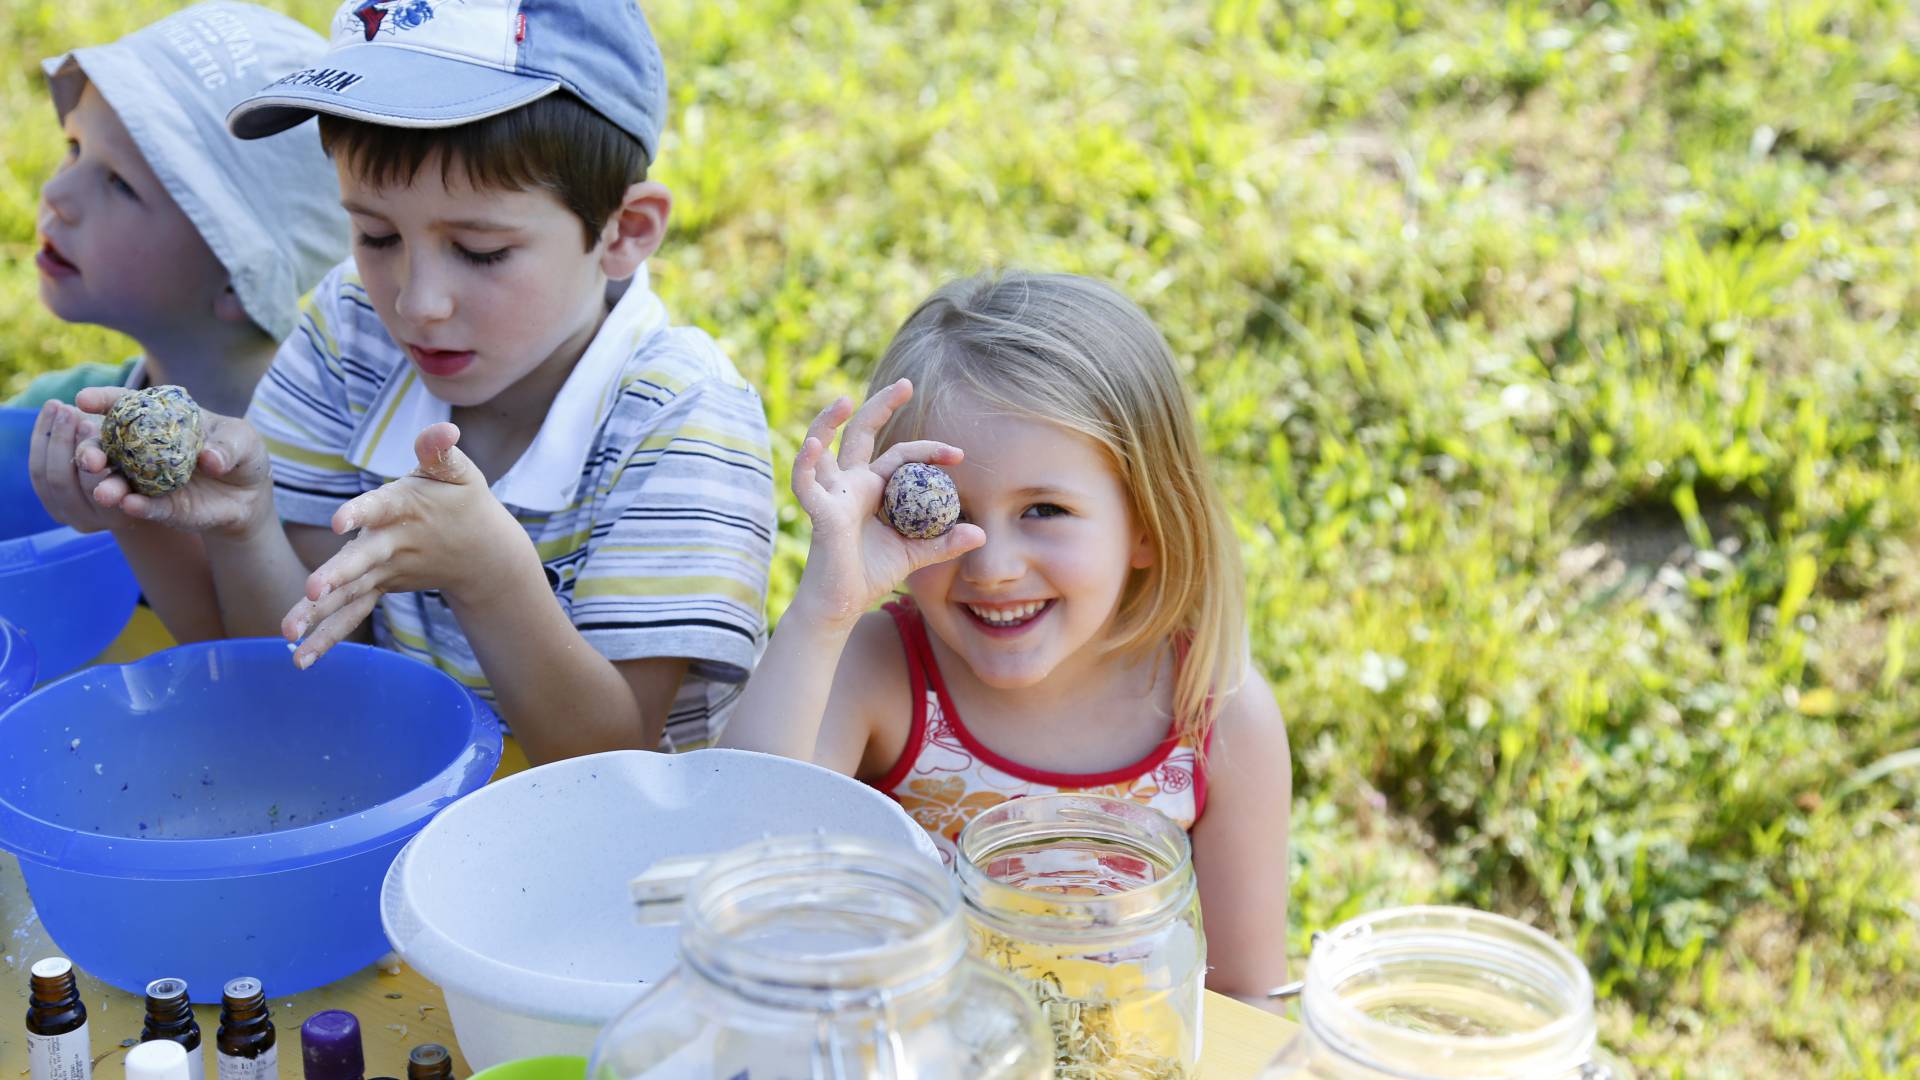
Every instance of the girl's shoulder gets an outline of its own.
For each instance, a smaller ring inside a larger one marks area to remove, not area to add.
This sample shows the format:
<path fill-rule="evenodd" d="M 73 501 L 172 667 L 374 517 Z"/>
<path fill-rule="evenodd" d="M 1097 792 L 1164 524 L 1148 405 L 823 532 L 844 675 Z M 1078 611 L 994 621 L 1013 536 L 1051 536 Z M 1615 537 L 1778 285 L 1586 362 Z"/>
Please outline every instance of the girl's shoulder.
<path fill-rule="evenodd" d="M 1290 756 L 1285 721 L 1272 688 L 1261 674 L 1250 665 L 1243 680 L 1231 693 L 1222 696 L 1209 739 L 1209 772 L 1221 771 L 1214 765 L 1244 760 L 1256 766 L 1288 762 Z"/>

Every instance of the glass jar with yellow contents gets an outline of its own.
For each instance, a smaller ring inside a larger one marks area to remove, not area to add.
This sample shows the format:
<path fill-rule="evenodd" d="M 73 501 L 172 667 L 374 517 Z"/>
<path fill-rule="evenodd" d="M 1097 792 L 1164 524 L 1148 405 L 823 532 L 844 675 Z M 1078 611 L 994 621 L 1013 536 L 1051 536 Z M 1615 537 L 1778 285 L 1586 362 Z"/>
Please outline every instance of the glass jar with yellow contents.
<path fill-rule="evenodd" d="M 977 815 L 959 837 L 958 871 L 973 951 L 1014 978 L 1038 1001 L 1054 1035 L 1056 1075 L 1062 1080 L 1166 1080 L 1193 1077 L 1199 1057 L 1206 950 L 1188 837 L 1171 819 L 1148 806 L 1096 796 L 1061 794 L 1015 799 Z"/>
<path fill-rule="evenodd" d="M 1315 938 L 1301 995 L 1301 1032 L 1261 1074 L 1261 1080 L 1483 1080 L 1494 1077 L 1533 1080 L 1605 1080 L 1614 1074 L 1596 1047 L 1592 982 L 1576 956 L 1540 931 L 1503 916 L 1456 907 L 1411 907 L 1367 913 Z"/>

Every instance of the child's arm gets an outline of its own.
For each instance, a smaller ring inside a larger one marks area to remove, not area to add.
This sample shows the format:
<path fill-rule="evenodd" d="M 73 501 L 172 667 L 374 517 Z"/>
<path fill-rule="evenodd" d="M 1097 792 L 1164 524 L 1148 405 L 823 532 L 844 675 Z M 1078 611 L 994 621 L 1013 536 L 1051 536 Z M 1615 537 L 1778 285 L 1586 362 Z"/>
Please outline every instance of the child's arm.
<path fill-rule="evenodd" d="M 1244 685 L 1228 700 L 1216 722 L 1207 769 L 1208 792 L 1204 812 L 1190 832 L 1208 943 L 1208 988 L 1269 1008 L 1266 992 L 1287 982 L 1288 907 L 1291 788 L 1290 754 L 1284 723 L 1269 686 L 1256 674 L 1250 673 Z"/>
<path fill-rule="evenodd" d="M 895 409 L 909 401 L 913 390 L 905 379 L 876 393 L 855 415 L 851 400 L 841 397 L 816 418 L 794 464 L 791 489 L 814 524 L 809 557 L 793 599 L 729 721 L 722 744 L 816 762 L 852 775 L 865 755 L 865 738 L 836 728 L 858 721 L 858 710 L 842 706 L 858 671 L 843 680 L 835 677 L 860 616 L 895 589 L 913 570 L 962 555 L 986 540 L 978 526 L 962 523 L 940 538 L 912 541 L 878 519 L 884 485 L 895 469 L 909 461 L 951 465 L 962 459 L 960 449 L 930 441 L 897 444 L 874 459 L 875 437 Z M 842 423 L 848 424 L 837 457 L 828 454 L 827 448 Z"/>
<path fill-rule="evenodd" d="M 91 489 L 100 477 L 83 475 L 75 461 L 82 442 L 97 435 L 98 425 L 91 416 L 57 400 L 47 400 L 36 419 L 29 455 L 29 480 L 52 518 L 83 533 L 110 529 L 140 583 L 147 602 L 176 641 L 186 643 L 225 636 L 203 545 L 198 537 L 134 519 L 95 504 Z"/>
<path fill-rule="evenodd" d="M 123 523 L 134 545 L 127 555 L 144 589 L 170 607 L 203 612 L 211 601 L 221 634 L 233 638 L 277 634 L 282 613 L 299 595 L 308 570 L 306 560 L 324 558 L 327 549 L 337 543 L 326 531 L 302 526 L 283 527 L 273 501 L 270 462 L 258 433 L 245 420 L 202 411 L 205 439 L 192 480 L 167 495 L 151 497 L 132 491 L 124 477 L 107 472 L 108 462 L 96 436 L 83 441 L 75 459 L 79 475 L 96 506 Z M 104 414 L 124 388 L 90 388 L 79 393 L 76 404 L 86 413 Z M 175 567 L 171 559 L 191 555 L 187 534 L 197 534 L 201 560 Z"/>
<path fill-rule="evenodd" d="M 358 534 L 304 580 L 304 595 L 286 612 L 279 628 L 287 639 L 300 641 L 293 660 L 304 669 L 364 623 L 383 594 L 437 589 L 451 607 L 494 693 L 496 707 L 534 763 L 611 749 L 655 747 L 688 662 L 677 657 L 611 662 L 590 646 L 556 601 L 530 537 L 490 490 L 487 479 L 457 447 L 458 427 L 446 422 L 426 428 L 415 441 L 418 469 L 408 476 L 350 500 L 333 515 L 334 532 Z"/>

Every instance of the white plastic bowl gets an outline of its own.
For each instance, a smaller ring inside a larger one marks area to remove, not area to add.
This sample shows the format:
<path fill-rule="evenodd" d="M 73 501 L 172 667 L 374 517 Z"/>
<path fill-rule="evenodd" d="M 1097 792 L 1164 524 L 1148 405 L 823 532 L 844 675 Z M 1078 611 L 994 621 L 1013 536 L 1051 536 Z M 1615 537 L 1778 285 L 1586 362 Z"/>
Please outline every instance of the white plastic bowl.
<path fill-rule="evenodd" d="M 676 755 L 622 750 L 552 763 L 493 783 L 447 807 L 401 851 L 387 874 L 382 893 L 382 920 L 389 940 L 405 961 L 441 987 L 460 1048 L 475 1071 L 518 1058 L 557 1054 L 589 1055 L 597 1032 L 674 964 L 678 927 L 639 925 L 630 898 L 629 881 L 662 857 L 722 853 L 763 837 L 823 830 L 905 845 L 938 858 L 924 831 L 889 798 L 866 785 L 811 764 L 745 751 L 711 749 Z"/>

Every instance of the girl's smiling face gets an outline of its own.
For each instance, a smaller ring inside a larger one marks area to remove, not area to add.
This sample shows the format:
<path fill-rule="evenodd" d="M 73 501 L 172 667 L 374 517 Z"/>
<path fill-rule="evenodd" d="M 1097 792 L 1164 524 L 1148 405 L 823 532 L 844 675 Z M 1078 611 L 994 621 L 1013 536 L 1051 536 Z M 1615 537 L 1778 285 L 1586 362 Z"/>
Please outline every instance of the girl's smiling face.
<path fill-rule="evenodd" d="M 960 494 L 962 518 L 984 529 L 986 544 L 954 560 L 925 568 L 908 577 L 907 587 L 933 633 L 988 687 L 1005 690 L 1033 687 L 1058 672 L 1071 672 L 1098 662 L 1097 646 L 1113 617 L 1132 572 L 1151 563 L 1152 548 L 1133 518 L 1130 500 L 1103 447 L 1088 436 L 1040 419 L 991 410 L 970 393 L 958 392 L 928 414 L 921 437 L 962 447 L 966 460 L 948 469 Z"/>

